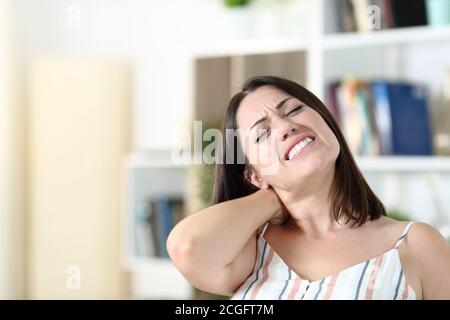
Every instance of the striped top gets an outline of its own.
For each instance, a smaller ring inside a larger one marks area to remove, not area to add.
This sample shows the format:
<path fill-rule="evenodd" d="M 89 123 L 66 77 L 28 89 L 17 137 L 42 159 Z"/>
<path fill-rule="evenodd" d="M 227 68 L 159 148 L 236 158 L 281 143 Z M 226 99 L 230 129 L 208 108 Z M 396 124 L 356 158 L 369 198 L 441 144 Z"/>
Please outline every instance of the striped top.
<path fill-rule="evenodd" d="M 269 245 L 263 236 L 268 224 L 264 228 L 257 241 L 258 247 L 257 262 L 252 273 L 231 298 L 231 300 L 245 300 L 250 299 L 271 300 L 275 299 L 282 300 L 288 299 L 303 300 L 338 299 L 344 300 L 373 299 L 396 300 L 402 299 L 415 300 L 416 294 L 412 288 L 406 281 L 402 268 L 400 257 L 397 249 L 404 239 L 413 223 L 409 222 L 394 247 L 380 255 L 358 264 L 349 267 L 339 272 L 316 281 L 309 281 L 300 277 L 291 269 L 285 263 Z"/>

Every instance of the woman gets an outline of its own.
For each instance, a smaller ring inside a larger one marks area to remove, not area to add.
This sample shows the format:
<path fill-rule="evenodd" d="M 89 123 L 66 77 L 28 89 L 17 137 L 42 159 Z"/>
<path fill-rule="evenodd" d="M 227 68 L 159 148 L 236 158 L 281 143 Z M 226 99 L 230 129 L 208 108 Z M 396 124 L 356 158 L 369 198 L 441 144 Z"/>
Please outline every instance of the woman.
<path fill-rule="evenodd" d="M 275 77 L 254 77 L 231 99 L 225 118 L 224 129 L 238 130 L 236 149 L 232 140 L 226 138 L 222 164 L 216 166 L 214 205 L 184 219 L 171 232 L 167 245 L 171 259 L 186 278 L 199 289 L 213 293 L 232 296 L 232 299 L 450 299 L 450 247 L 440 233 L 425 223 L 400 222 L 387 217 L 383 205 L 371 190 L 357 167 L 340 130 L 330 113 L 318 98 L 301 86 L 291 81 Z M 231 164 L 224 161 L 229 151 L 237 151 Z M 245 163 L 237 163 L 238 151 L 245 152 Z M 267 170 L 268 164 L 275 170 Z"/>

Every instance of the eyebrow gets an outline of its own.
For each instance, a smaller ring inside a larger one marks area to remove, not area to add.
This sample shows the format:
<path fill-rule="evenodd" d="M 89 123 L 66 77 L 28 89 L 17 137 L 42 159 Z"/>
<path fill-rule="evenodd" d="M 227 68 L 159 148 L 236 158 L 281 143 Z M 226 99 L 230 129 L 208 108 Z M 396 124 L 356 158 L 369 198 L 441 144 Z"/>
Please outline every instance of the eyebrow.
<path fill-rule="evenodd" d="M 286 102 L 290 99 L 294 98 L 295 97 L 288 97 L 282 100 L 276 105 L 275 109 L 280 109 L 285 103 Z M 250 128 L 250 130 L 258 124 L 266 120 L 267 118 L 267 116 L 263 116 L 265 117 L 261 118 L 254 123 Z"/>

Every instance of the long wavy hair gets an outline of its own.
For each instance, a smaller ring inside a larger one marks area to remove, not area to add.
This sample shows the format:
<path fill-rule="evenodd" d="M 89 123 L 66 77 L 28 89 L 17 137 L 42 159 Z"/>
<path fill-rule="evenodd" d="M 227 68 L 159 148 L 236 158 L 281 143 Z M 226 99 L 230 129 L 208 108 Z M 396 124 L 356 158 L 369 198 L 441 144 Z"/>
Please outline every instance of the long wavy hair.
<path fill-rule="evenodd" d="M 271 85 L 300 100 L 320 114 L 336 137 L 340 146 L 340 152 L 335 163 L 335 172 L 332 187 L 332 208 L 335 219 L 339 221 L 342 217 L 354 225 L 360 226 L 368 220 L 375 220 L 382 216 L 386 216 L 386 211 L 382 203 L 371 189 L 357 166 L 344 137 L 338 125 L 332 115 L 323 103 L 310 91 L 293 81 L 273 76 L 257 76 L 247 80 L 240 91 L 232 97 L 227 108 L 222 127 L 223 147 L 219 155 L 223 160 L 216 164 L 212 199 L 212 203 L 215 204 L 235 199 L 249 195 L 259 190 L 245 178 L 244 173 L 249 160 L 238 161 L 237 156 L 243 152 L 236 135 L 232 140 L 228 139 L 225 133 L 229 130 L 238 130 L 236 117 L 238 109 L 242 101 L 248 94 L 265 85 Z M 234 161 L 225 161 L 230 158 L 229 152 L 233 152 Z"/>

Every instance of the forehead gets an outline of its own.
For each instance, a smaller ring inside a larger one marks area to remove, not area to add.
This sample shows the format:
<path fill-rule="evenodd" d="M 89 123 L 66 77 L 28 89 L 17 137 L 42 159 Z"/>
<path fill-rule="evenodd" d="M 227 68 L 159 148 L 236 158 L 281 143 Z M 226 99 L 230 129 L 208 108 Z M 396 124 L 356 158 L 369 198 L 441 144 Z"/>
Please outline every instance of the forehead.
<path fill-rule="evenodd" d="M 239 107 L 236 115 L 237 119 L 237 124 L 239 128 L 249 128 L 253 123 L 265 114 L 264 110 L 267 108 L 274 108 L 282 100 L 291 96 L 283 91 L 273 86 L 267 85 L 261 87 L 250 93 L 244 98 Z"/>

